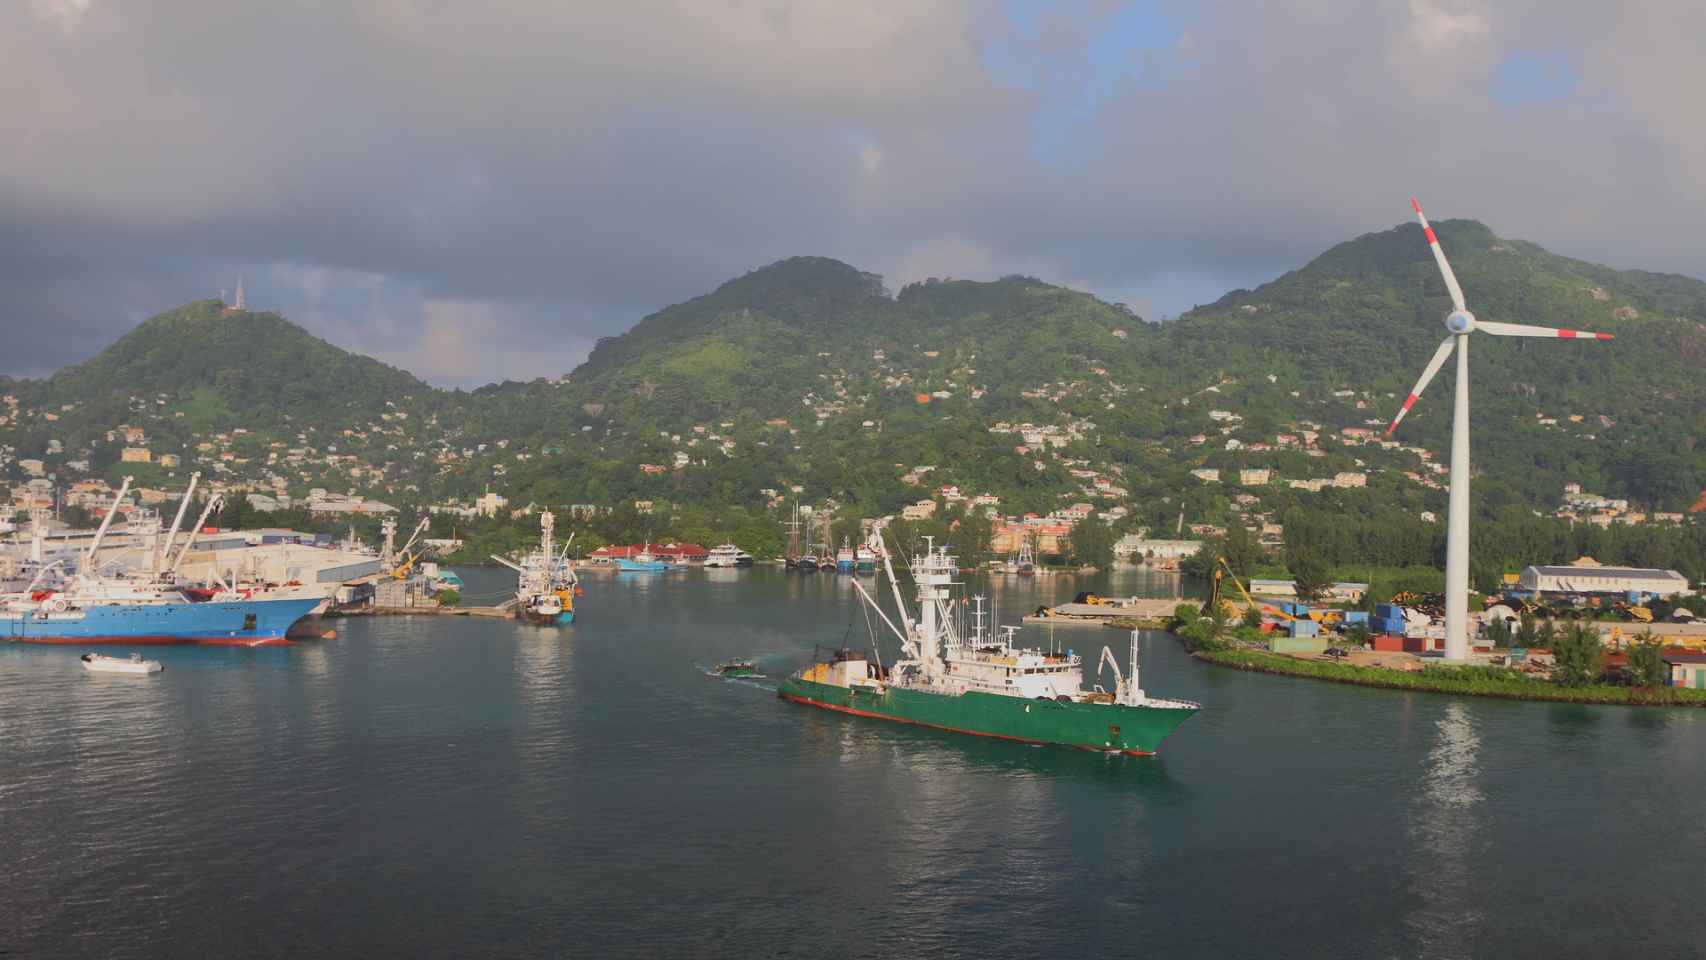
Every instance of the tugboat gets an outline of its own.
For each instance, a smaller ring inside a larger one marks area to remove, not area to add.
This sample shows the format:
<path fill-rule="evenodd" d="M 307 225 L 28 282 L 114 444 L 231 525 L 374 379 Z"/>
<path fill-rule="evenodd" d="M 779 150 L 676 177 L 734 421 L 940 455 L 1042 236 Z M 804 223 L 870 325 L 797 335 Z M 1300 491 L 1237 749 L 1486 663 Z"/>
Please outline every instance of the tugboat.
<path fill-rule="evenodd" d="M 1112 666 L 1116 684 L 1111 694 L 1099 685 L 1083 690 L 1083 662 L 1079 656 L 1015 646 L 1016 628 L 986 625 L 983 597 L 977 597 L 967 625 L 964 602 L 953 596 L 956 559 L 927 540 L 926 551 L 909 564 L 917 591 L 917 618 L 900 601 L 900 586 L 885 548 L 880 554 L 883 570 L 893 586 L 898 617 L 890 618 L 863 588 L 859 593 L 901 641 L 902 657 L 889 668 L 860 651 L 843 649 L 782 681 L 777 694 L 786 700 L 843 713 L 1025 743 L 1062 745 L 1093 751 L 1144 756 L 1155 753 L 1164 737 L 1201 708 L 1196 702 L 1149 697 L 1138 684 L 1138 631 L 1132 631 L 1128 678 L 1106 646 L 1097 665 Z"/>
<path fill-rule="evenodd" d="M 572 623 L 575 615 L 574 598 L 581 593 L 577 577 L 567 556 L 573 535 L 564 544 L 560 554 L 555 550 L 553 542 L 554 516 L 547 510 L 541 513 L 541 543 L 535 550 L 515 559 L 492 555 L 494 560 L 518 573 L 516 596 L 504 605 L 513 608 L 519 619 L 539 625 L 555 625 Z"/>
<path fill-rule="evenodd" d="M 716 666 L 712 671 L 715 676 L 725 679 L 763 679 L 767 677 L 753 661 L 743 658 L 736 658 Z"/>

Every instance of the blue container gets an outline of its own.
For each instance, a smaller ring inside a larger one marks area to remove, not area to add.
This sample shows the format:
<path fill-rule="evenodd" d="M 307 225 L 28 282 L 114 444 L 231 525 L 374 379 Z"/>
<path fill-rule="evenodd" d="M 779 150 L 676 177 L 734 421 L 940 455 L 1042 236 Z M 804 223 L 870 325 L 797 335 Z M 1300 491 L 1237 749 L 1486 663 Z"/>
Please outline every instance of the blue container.
<path fill-rule="evenodd" d="M 1367 624 L 1370 620 L 1370 616 L 1366 611 L 1353 610 L 1344 612 L 1343 620 L 1346 624 Z"/>
<path fill-rule="evenodd" d="M 1290 632 L 1292 637 L 1313 637 L 1318 636 L 1319 632 L 1318 624 L 1311 620 L 1295 620 L 1290 623 Z"/>
<path fill-rule="evenodd" d="M 1375 612 L 1376 616 L 1389 619 L 1395 617 L 1401 618 L 1403 616 L 1401 608 L 1394 604 L 1388 603 L 1376 604 Z"/>

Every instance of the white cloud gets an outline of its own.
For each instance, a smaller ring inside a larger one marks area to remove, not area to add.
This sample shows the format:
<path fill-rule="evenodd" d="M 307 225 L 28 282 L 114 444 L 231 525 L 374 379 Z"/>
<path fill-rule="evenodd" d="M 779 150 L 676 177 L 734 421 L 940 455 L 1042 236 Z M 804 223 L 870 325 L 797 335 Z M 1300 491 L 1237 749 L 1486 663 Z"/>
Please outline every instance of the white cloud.
<path fill-rule="evenodd" d="M 1407 197 L 1418 192 L 1436 216 L 1476 216 L 1503 233 L 1613 264 L 1706 274 L 1706 255 L 1693 239 L 1706 215 L 1706 136 L 1693 96 L 1706 82 L 1696 38 L 1706 32 L 1706 6 L 1683 0 L 1620 7 L 1535 0 L 1319 0 L 1277 5 L 1215 0 L 1169 7 L 1180 28 L 1139 82 L 1113 82 L 1086 104 L 1060 103 L 987 65 L 986 44 L 1011 45 L 1016 73 L 1087 76 L 1111 8 L 1089 3 L 1081 21 L 1052 9 L 1029 35 L 982 1 L 638 0 L 614 5 L 498 0 L 476 5 L 381 0 L 359 5 L 231 4 L 226 0 L 34 0 L 0 7 L 0 82 L 28 94 L 0 100 L 9 153 L 0 175 L 0 281 L 24 304 L 89 303 L 94 289 L 123 300 L 111 310 L 160 308 L 231 285 L 239 263 L 336 340 L 464 380 L 452 361 L 460 329 L 485 330 L 499 351 L 526 345 L 480 371 L 557 372 L 594 337 L 761 264 L 797 253 L 822 253 L 886 273 L 891 287 L 926 276 L 1028 273 L 1162 306 L 1195 301 L 1207 275 L 1249 284 L 1296 265 L 1333 242 L 1407 219 Z M 1581 72 L 1580 95 L 1513 113 L 1494 102 L 1490 87 L 1503 57 L 1558 51 Z M 1072 107 L 1054 162 L 1040 160 L 1033 140 L 1039 115 Z M 44 336 L 39 349 L 90 353 L 89 345 Z"/>
<path fill-rule="evenodd" d="M 93 5 L 93 0 L 30 0 L 31 13 L 39 20 L 54 24 L 68 34 L 76 30 Z"/>

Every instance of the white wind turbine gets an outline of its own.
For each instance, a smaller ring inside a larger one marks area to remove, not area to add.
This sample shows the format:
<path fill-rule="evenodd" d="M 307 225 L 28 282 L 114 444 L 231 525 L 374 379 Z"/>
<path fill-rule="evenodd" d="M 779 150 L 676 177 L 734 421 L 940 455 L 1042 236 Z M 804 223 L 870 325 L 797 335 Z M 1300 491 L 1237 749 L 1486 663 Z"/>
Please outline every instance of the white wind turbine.
<path fill-rule="evenodd" d="M 1457 349 L 1456 374 L 1450 466 L 1446 590 L 1445 658 L 1449 661 L 1467 661 L 1469 646 L 1466 623 L 1469 565 L 1469 488 L 1470 478 L 1469 433 L 1468 336 L 1477 331 L 1498 336 L 1610 340 L 1613 334 L 1505 323 L 1479 321 L 1466 308 L 1464 296 L 1451 267 L 1417 200 L 1411 201 L 1455 307 L 1443 320 L 1449 333 L 1424 370 L 1385 433 L 1390 436 L 1453 350 Z"/>

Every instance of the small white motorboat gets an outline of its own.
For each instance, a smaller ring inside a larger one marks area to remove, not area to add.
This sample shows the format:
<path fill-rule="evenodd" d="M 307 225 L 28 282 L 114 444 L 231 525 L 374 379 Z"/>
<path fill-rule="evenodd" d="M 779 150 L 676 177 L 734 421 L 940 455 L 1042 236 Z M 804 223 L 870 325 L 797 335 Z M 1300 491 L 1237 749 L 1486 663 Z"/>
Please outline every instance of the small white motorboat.
<path fill-rule="evenodd" d="M 157 660 L 144 660 L 140 653 L 132 653 L 128 659 L 90 653 L 80 656 L 85 669 L 92 672 L 104 672 L 134 674 L 151 674 L 163 671 L 163 665 Z"/>

